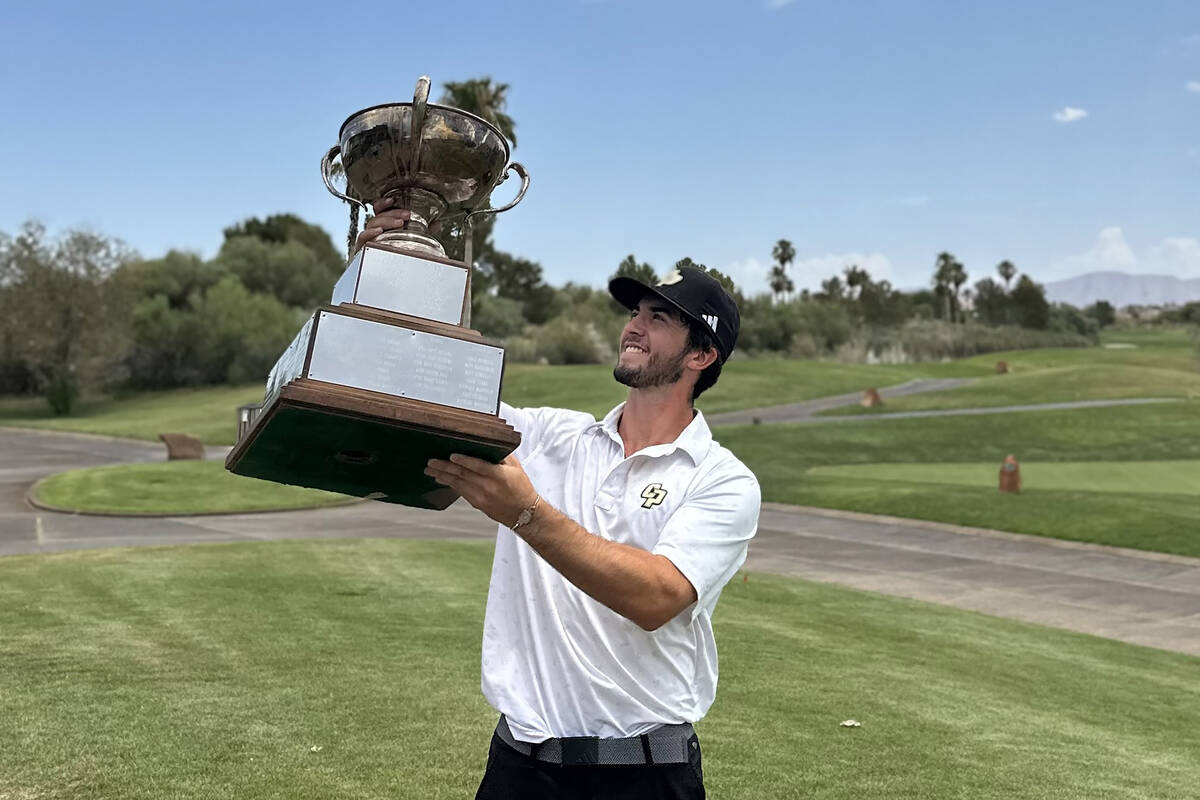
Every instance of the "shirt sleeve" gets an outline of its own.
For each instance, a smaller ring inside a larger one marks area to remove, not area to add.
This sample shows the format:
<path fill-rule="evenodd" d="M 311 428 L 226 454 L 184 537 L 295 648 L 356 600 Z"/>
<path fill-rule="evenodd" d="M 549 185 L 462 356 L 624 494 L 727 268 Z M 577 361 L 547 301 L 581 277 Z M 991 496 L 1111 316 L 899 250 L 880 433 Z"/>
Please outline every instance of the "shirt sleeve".
<path fill-rule="evenodd" d="M 713 481 L 686 499 L 670 518 L 652 552 L 667 557 L 691 583 L 699 598 L 693 606 L 690 619 L 694 620 L 702 610 L 712 611 L 723 588 L 745 561 L 749 542 L 757 530 L 761 501 L 760 487 L 753 475 L 747 471 Z"/>
<path fill-rule="evenodd" d="M 522 440 L 514 455 L 522 461 L 531 455 L 548 440 L 561 435 L 564 429 L 572 430 L 581 423 L 577 419 L 574 426 L 570 423 L 572 418 L 594 421 L 590 416 L 573 411 L 548 407 L 519 408 L 500 402 L 499 416 L 521 434 Z"/>

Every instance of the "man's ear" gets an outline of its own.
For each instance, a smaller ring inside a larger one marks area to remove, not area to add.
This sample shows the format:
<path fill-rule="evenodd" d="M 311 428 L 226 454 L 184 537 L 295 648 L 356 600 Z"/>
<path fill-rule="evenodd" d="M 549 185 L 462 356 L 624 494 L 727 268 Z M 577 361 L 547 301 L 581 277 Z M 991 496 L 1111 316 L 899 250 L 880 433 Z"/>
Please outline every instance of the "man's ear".
<path fill-rule="evenodd" d="M 718 360 L 718 355 L 717 351 L 713 346 L 705 350 L 696 350 L 692 351 L 686 363 L 688 367 L 700 371 L 702 371 L 710 366 Z"/>

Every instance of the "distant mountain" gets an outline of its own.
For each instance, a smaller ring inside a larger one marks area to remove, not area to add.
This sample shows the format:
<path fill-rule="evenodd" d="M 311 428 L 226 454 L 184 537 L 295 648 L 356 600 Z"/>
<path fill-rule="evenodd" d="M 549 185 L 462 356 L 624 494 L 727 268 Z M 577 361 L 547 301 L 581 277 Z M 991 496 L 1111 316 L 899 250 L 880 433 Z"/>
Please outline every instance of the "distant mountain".
<path fill-rule="evenodd" d="M 1200 278 L 1187 280 L 1167 275 L 1136 275 L 1119 272 L 1091 272 L 1068 279 L 1045 284 L 1047 298 L 1052 302 L 1063 302 L 1082 308 L 1101 300 L 1106 300 L 1118 308 L 1130 305 L 1154 305 L 1181 304 L 1193 301 L 1200 301 Z"/>

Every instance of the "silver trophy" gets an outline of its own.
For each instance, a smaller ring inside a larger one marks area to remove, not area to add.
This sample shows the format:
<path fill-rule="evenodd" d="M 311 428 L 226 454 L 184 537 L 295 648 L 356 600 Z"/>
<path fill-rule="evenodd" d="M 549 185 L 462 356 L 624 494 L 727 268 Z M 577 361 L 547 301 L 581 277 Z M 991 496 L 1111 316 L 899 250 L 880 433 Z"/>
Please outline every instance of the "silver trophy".
<path fill-rule="evenodd" d="M 471 113 L 428 103 L 429 78 L 421 77 L 412 102 L 375 106 L 355 113 L 340 127 L 339 142 L 321 160 L 322 177 L 329 191 L 359 210 L 389 198 L 412 215 L 402 230 L 388 231 L 355 254 L 334 288 L 331 300 L 309 319 L 271 371 L 262 407 L 247 419 L 225 465 L 234 473 L 422 507 L 445 508 L 457 495 L 423 474 L 426 461 L 459 452 L 498 462 L 519 445 L 520 435 L 497 417 L 504 360 L 503 348 L 468 328 L 471 302 L 471 222 L 478 215 L 507 211 L 522 200 L 530 181 L 521 164 L 509 161 L 509 145 L 496 127 Z M 438 223 L 460 227 L 465 240 L 465 261 L 452 261 L 430 231 Z M 491 193 L 512 172 L 522 178 L 519 192 L 511 202 L 495 209 L 487 205 Z M 344 193 L 333 184 L 338 162 L 347 182 Z"/>

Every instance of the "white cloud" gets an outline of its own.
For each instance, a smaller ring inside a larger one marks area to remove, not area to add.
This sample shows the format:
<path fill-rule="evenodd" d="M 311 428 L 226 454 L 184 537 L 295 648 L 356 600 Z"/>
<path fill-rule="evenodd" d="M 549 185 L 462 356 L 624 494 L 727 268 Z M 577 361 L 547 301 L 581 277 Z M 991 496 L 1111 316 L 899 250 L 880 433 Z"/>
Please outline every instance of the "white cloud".
<path fill-rule="evenodd" d="M 1077 121 L 1088 116 L 1088 112 L 1083 109 L 1068 106 L 1053 114 L 1053 118 L 1060 123 L 1069 123 Z"/>
<path fill-rule="evenodd" d="M 1200 275 L 1200 240 L 1189 237 L 1165 237 L 1161 243 L 1151 248 L 1150 259 L 1152 263 L 1165 265 L 1169 274 L 1188 276 Z"/>
<path fill-rule="evenodd" d="M 1188 157 L 1193 159 L 1200 158 L 1200 146 L 1196 147 L 1192 147 L 1186 150 L 1185 153 Z"/>
<path fill-rule="evenodd" d="M 806 289 L 819 291 L 821 282 L 835 275 L 841 277 L 846 266 L 855 265 L 866 270 L 874 280 L 887 280 L 895 282 L 894 270 L 889 258 L 881 253 L 849 252 L 804 258 L 799 258 L 787 268 L 797 290 Z M 769 274 L 774 262 L 767 262 L 751 257 L 730 263 L 720 269 L 731 277 L 739 288 L 749 296 L 769 292 Z"/>
<path fill-rule="evenodd" d="M 1051 263 L 1047 275 L 1034 275 L 1038 280 L 1056 280 L 1094 271 L 1117 271 L 1138 274 L 1162 274 L 1188 278 L 1200 276 L 1200 240 L 1192 237 L 1165 237 L 1159 242 L 1139 252 L 1128 243 L 1121 228 L 1115 226 L 1102 229 L 1092 247 L 1083 253 L 1075 254 Z"/>
<path fill-rule="evenodd" d="M 752 257 L 744 259 L 719 267 L 720 271 L 728 275 L 745 295 L 752 296 L 769 290 L 768 280 L 770 265 Z"/>
<path fill-rule="evenodd" d="M 796 1 L 794 0 L 766 0 L 765 7 L 769 10 L 776 10 L 790 5 Z"/>
<path fill-rule="evenodd" d="M 927 206 L 931 199 L 926 195 L 908 195 L 895 198 L 900 205 L 910 207 L 920 207 Z"/>
<path fill-rule="evenodd" d="M 1200 81 L 1188 81 L 1186 84 L 1186 91 L 1193 93 L 1200 93 Z"/>

